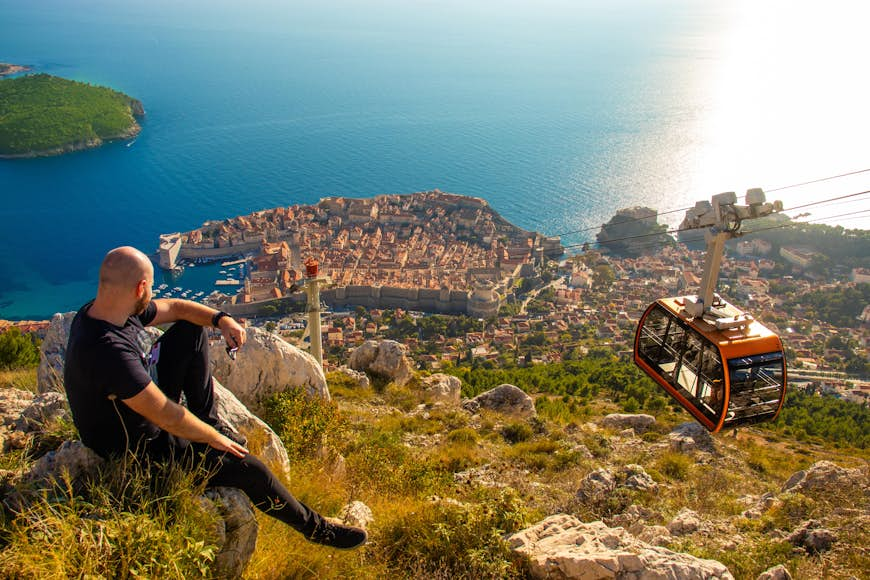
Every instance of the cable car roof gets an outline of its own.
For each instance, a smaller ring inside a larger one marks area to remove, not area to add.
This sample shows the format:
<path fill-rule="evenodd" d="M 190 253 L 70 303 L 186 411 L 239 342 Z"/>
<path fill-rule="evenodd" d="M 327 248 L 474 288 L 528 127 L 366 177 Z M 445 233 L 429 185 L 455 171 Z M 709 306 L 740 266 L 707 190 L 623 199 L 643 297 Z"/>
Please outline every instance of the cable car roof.
<path fill-rule="evenodd" d="M 782 351 L 782 344 L 778 336 L 758 321 L 753 320 L 743 327 L 721 330 L 717 329 L 714 324 L 701 318 L 691 318 L 685 311 L 685 297 L 671 297 L 657 300 L 659 304 L 703 335 L 706 339 L 718 346 L 726 358 L 745 356 L 766 352 Z M 739 317 L 745 315 L 743 311 L 722 299 L 721 306 L 717 305 L 717 310 L 722 311 L 727 317 Z"/>

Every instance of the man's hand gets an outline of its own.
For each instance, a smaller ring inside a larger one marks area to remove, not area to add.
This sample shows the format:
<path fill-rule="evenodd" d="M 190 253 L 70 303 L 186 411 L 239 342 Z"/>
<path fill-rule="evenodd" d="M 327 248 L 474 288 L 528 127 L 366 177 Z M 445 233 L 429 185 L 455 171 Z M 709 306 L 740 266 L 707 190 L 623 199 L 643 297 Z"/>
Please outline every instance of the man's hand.
<path fill-rule="evenodd" d="M 228 452 L 240 458 L 244 458 L 245 455 L 249 453 L 248 449 L 216 431 L 216 435 L 214 439 L 207 441 L 208 445 L 219 451 Z"/>
<path fill-rule="evenodd" d="M 218 321 L 218 326 L 229 348 L 240 348 L 246 341 L 246 330 L 235 320 L 229 316 L 224 316 Z"/>

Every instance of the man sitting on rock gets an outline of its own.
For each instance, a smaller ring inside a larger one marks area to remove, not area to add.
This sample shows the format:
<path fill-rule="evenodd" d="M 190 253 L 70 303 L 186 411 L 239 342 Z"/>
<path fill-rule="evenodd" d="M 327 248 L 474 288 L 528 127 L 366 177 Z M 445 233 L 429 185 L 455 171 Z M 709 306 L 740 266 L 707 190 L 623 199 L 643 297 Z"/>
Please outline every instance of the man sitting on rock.
<path fill-rule="evenodd" d="M 227 314 L 189 300 L 152 299 L 154 269 L 149 259 L 134 247 L 120 247 L 109 252 L 101 265 L 97 297 L 79 310 L 71 325 L 64 372 L 65 388 L 74 419 L 83 443 L 105 458 L 122 457 L 128 453 L 161 461 L 173 461 L 192 466 L 200 461 L 209 486 L 237 487 L 246 493 L 257 508 L 297 529 L 310 541 L 341 549 L 352 549 L 366 543 L 366 530 L 331 522 L 297 500 L 259 459 L 249 454 L 244 441 L 217 418 L 212 379 L 209 370 L 206 326 L 219 327 L 229 348 L 240 348 L 246 341 L 245 329 Z M 145 326 L 175 322 L 152 347 Z M 184 393 L 186 406 L 179 404 Z"/>

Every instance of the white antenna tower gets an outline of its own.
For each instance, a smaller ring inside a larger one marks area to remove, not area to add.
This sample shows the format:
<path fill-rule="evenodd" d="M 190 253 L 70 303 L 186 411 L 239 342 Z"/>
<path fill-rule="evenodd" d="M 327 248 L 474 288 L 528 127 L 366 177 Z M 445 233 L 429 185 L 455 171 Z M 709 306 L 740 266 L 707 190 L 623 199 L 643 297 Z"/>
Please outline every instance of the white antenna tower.
<path fill-rule="evenodd" d="M 318 274 L 319 262 L 313 258 L 307 258 L 304 263 L 306 276 L 304 282 L 307 298 L 308 325 L 307 332 L 310 338 L 310 351 L 321 367 L 323 367 L 322 354 L 322 335 L 320 315 L 321 311 L 320 288 L 331 283 L 331 279 L 327 276 Z"/>

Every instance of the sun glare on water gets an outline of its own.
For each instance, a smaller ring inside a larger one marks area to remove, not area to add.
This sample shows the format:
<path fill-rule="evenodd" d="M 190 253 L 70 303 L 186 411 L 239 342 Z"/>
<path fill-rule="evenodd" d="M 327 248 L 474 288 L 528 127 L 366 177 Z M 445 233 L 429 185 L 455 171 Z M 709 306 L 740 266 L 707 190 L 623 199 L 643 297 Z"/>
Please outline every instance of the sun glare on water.
<path fill-rule="evenodd" d="M 719 192 L 726 188 L 742 193 L 749 187 L 759 186 L 770 189 L 862 169 L 870 168 L 870 107 L 866 101 L 870 80 L 866 73 L 866 25 L 870 20 L 870 4 L 851 0 L 834 0 L 826 2 L 748 1 L 735 4 L 734 28 L 725 37 L 720 60 L 713 65 L 709 83 L 710 111 L 698 121 L 699 143 L 691 191 Z M 870 172 L 855 176 L 773 193 L 768 197 L 783 199 L 786 208 L 870 189 Z M 870 196 L 864 195 L 843 203 L 813 208 L 808 219 L 842 224 L 846 228 L 870 228 Z M 834 215 L 842 216 L 831 220 L 822 219 Z"/>

